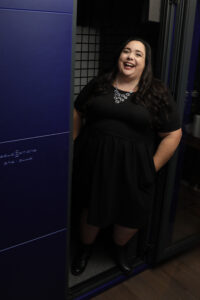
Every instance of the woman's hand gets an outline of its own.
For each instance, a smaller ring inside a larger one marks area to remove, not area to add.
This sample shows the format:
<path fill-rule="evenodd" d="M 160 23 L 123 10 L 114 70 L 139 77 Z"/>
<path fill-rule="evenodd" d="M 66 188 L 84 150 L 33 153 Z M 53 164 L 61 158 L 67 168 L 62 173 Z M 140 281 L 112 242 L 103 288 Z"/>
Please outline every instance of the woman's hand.
<path fill-rule="evenodd" d="M 74 108 L 73 117 L 73 140 L 75 140 L 79 134 L 80 132 L 80 130 L 82 126 L 82 120 L 81 113 L 79 112 L 75 109 Z"/>
<path fill-rule="evenodd" d="M 180 142 L 182 135 L 182 130 L 180 129 L 170 132 L 160 133 L 158 133 L 159 135 L 162 139 L 153 158 L 156 171 L 157 171 L 166 164 L 169 159 L 171 158 L 178 146 Z"/>

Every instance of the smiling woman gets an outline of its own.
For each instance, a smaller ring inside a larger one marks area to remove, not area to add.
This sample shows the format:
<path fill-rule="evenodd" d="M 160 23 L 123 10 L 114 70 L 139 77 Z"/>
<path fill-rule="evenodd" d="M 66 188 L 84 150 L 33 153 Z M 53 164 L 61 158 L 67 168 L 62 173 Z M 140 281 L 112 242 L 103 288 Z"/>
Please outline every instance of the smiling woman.
<path fill-rule="evenodd" d="M 130 239 L 134 237 L 136 232 L 147 224 L 152 205 L 156 173 L 171 157 L 179 144 L 181 136 L 179 120 L 174 103 L 167 88 L 158 80 L 153 77 L 151 62 L 151 47 L 144 41 L 138 38 L 128 40 L 121 48 L 113 66 L 110 72 L 99 76 L 90 82 L 81 92 L 75 101 L 74 120 L 74 143 L 73 200 L 82 208 L 81 224 L 80 228 L 81 238 L 79 250 L 72 263 L 72 274 L 77 275 L 81 274 L 84 270 L 91 254 L 92 246 L 100 229 L 114 224 L 113 238 L 115 245 L 115 260 L 120 269 L 126 274 L 132 273 L 132 266 L 128 260 L 126 255 Z M 159 146 L 155 150 L 155 139 L 158 134 L 162 138 Z"/>
<path fill-rule="evenodd" d="M 118 61 L 118 80 L 117 82 L 120 86 L 120 80 L 122 85 L 123 85 L 125 81 L 127 84 L 127 89 L 131 87 L 132 91 L 136 91 L 139 81 L 145 66 L 145 61 L 146 53 L 145 48 L 143 43 L 139 41 L 130 41 L 125 47 L 122 51 Z M 132 87 L 135 86 L 134 88 Z"/>

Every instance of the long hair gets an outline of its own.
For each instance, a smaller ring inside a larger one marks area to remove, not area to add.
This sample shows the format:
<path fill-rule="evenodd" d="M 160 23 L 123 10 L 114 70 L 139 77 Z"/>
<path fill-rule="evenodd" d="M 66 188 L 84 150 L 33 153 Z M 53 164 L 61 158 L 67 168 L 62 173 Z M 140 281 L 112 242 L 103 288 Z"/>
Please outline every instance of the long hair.
<path fill-rule="evenodd" d="M 169 97 L 169 92 L 167 88 L 161 81 L 157 79 L 153 76 L 152 65 L 152 60 L 151 47 L 147 42 L 140 38 L 134 37 L 135 38 L 130 38 L 124 43 L 122 45 L 114 56 L 113 62 L 110 68 L 103 73 L 98 76 L 94 81 L 93 94 L 102 94 L 106 93 L 110 90 L 111 86 L 117 75 L 118 71 L 118 61 L 122 51 L 129 42 L 134 41 L 139 41 L 144 45 L 145 49 L 145 66 L 140 79 L 137 92 L 132 95 L 131 98 L 132 102 L 138 104 L 145 106 L 147 108 L 151 115 L 153 123 L 159 125 L 161 121 L 161 115 L 167 118 L 171 108 L 168 101 Z"/>

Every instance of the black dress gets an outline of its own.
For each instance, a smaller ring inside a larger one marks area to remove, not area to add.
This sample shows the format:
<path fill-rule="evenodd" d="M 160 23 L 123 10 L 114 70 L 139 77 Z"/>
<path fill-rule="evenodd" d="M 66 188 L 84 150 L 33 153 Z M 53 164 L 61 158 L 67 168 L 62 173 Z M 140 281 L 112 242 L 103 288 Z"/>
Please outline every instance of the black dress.
<path fill-rule="evenodd" d="M 152 206 L 156 173 L 153 159 L 153 155 L 155 151 L 155 138 L 157 129 L 152 127 L 150 114 L 144 106 L 134 104 L 129 97 L 125 102 L 117 104 L 114 101 L 114 89 L 112 86 L 107 94 L 95 96 L 90 96 L 87 106 L 85 117 L 86 122 L 81 132 L 74 143 L 73 187 L 74 201 L 79 205 L 88 209 L 89 213 L 87 220 L 89 224 L 100 227 L 105 227 L 111 224 L 118 224 L 122 226 L 133 228 L 140 228 L 146 224 Z M 173 110 L 168 121 L 163 119 L 163 125 L 159 128 L 159 132 L 168 132 L 180 128 L 179 120 L 173 101 L 172 104 Z M 80 112 L 85 113 L 85 104 L 87 100 L 89 86 L 86 86 L 75 101 L 75 108 Z"/>

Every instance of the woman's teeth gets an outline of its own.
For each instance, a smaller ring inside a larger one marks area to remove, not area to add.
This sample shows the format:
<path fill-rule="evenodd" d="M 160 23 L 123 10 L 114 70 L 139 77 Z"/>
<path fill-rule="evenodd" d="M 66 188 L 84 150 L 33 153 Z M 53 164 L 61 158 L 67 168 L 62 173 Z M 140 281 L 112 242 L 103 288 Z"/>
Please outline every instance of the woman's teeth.
<path fill-rule="evenodd" d="M 130 67 L 134 67 L 135 65 L 128 63 L 124 63 L 125 66 Z"/>

